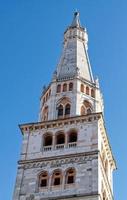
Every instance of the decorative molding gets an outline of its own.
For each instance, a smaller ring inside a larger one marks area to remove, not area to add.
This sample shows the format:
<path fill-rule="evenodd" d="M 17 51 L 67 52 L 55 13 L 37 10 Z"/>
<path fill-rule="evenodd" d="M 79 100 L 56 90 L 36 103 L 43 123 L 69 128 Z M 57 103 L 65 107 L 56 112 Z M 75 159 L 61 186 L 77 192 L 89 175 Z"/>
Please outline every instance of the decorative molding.
<path fill-rule="evenodd" d="M 19 125 L 19 126 L 21 130 L 22 134 L 29 133 L 33 133 L 33 132 L 45 129 L 58 127 L 62 125 L 67 125 L 81 123 L 87 122 L 88 123 L 98 120 L 101 118 L 102 118 L 102 113 L 90 113 L 92 114 L 83 115 L 81 116 L 71 117 L 64 119 L 51 120 L 51 121 L 40 122 L 25 124 Z"/>
<path fill-rule="evenodd" d="M 91 161 L 97 159 L 98 159 L 98 152 L 97 151 L 93 153 L 95 154 L 83 155 L 79 155 L 79 154 L 75 156 L 75 155 L 68 157 L 64 157 L 63 159 L 61 158 L 50 159 L 50 158 L 46 160 L 48 161 L 41 159 L 43 160 L 38 159 L 38 160 L 36 159 L 24 161 L 19 161 L 19 166 L 20 170 L 22 168 L 26 169 L 37 168 L 43 168 L 49 166 L 51 168 L 57 167 L 61 167 L 63 165 L 67 164 L 71 164 L 75 163 L 79 164 L 88 163 L 86 162 Z"/>

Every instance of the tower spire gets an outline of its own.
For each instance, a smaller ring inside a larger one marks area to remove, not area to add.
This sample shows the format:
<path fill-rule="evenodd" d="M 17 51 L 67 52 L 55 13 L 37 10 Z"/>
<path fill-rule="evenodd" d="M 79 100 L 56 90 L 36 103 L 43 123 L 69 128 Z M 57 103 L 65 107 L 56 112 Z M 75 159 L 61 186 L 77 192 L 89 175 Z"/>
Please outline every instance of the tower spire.
<path fill-rule="evenodd" d="M 73 27 L 81 27 L 80 22 L 79 16 L 79 12 L 77 11 L 75 11 L 74 14 L 73 20 L 71 26 L 71 27 L 75 28 Z"/>
<path fill-rule="evenodd" d="M 59 79 L 72 78 L 78 76 L 92 83 L 94 83 L 94 81 L 91 68 L 87 51 L 88 47 L 87 45 L 88 41 L 88 36 L 86 30 L 87 29 L 82 28 L 80 22 L 79 16 L 79 12 L 75 11 L 74 14 L 73 20 L 71 26 L 68 27 L 64 34 L 64 44 L 63 51 L 61 56 L 60 61 L 57 68 L 57 78 Z"/>

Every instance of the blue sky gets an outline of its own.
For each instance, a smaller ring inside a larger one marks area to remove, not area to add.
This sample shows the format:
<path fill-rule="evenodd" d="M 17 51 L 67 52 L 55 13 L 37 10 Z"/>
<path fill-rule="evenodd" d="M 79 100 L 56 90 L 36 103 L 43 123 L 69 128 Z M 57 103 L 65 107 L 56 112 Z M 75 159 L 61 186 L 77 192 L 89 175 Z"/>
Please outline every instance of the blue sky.
<path fill-rule="evenodd" d="M 24 0 L 20 1 L 12 0 L 0 0 L 0 123 L 1 121 L 0 130 L 1 137 L 0 144 L 0 155 L 1 160 L 0 171 L 0 200 L 11 200 L 16 176 L 17 164 L 19 157 L 21 145 L 21 134 L 17 124 L 21 123 L 37 121 L 39 108 L 39 98 L 44 84 L 48 84 L 59 60 L 60 54 L 62 49 L 63 33 L 72 20 L 73 13 L 77 8 L 80 13 L 81 24 L 86 27 L 89 35 L 89 55 L 94 75 L 99 77 L 102 91 L 104 96 L 105 108 L 105 117 L 106 125 L 112 148 L 117 164 L 118 169 L 114 174 L 114 188 L 115 200 L 125 200 L 126 194 L 125 186 L 127 181 L 127 172 L 126 167 L 127 159 L 126 155 L 127 149 L 126 119 L 127 85 L 127 0 L 121 0 L 60 0 Z"/>

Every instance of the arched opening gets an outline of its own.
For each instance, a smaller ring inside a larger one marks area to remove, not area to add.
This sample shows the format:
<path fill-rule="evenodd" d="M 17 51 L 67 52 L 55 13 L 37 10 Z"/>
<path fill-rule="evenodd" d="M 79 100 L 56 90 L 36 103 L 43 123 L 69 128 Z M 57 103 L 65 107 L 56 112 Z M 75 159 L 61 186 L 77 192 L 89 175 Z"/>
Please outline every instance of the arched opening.
<path fill-rule="evenodd" d="M 92 113 L 91 108 L 88 108 L 87 110 L 87 114 L 91 114 Z"/>
<path fill-rule="evenodd" d="M 45 102 L 45 96 L 43 99 L 43 106 Z"/>
<path fill-rule="evenodd" d="M 39 188 L 43 188 L 48 186 L 48 173 L 46 172 L 42 172 L 39 176 Z"/>
<path fill-rule="evenodd" d="M 52 135 L 45 135 L 44 138 L 44 146 L 51 146 L 52 144 Z"/>
<path fill-rule="evenodd" d="M 43 120 L 46 121 L 48 120 L 48 106 L 46 106 L 43 111 Z"/>
<path fill-rule="evenodd" d="M 70 114 L 70 108 L 71 108 L 70 104 L 67 104 L 65 107 L 65 116 L 71 115 Z"/>
<path fill-rule="evenodd" d="M 72 91 L 73 89 L 73 83 L 69 83 L 69 91 Z"/>
<path fill-rule="evenodd" d="M 89 95 L 89 88 L 90 87 L 86 86 L 86 94 Z"/>
<path fill-rule="evenodd" d="M 66 184 L 74 184 L 75 182 L 75 178 L 76 172 L 75 174 L 75 169 L 69 169 L 66 174 Z"/>
<path fill-rule="evenodd" d="M 51 95 L 51 88 L 49 91 L 49 98 Z"/>
<path fill-rule="evenodd" d="M 60 93 L 61 91 L 61 85 L 59 85 L 61 84 L 57 85 L 57 93 Z"/>
<path fill-rule="evenodd" d="M 84 106 L 81 106 L 81 115 L 85 115 L 86 114 L 86 110 Z"/>
<path fill-rule="evenodd" d="M 106 158 L 105 165 L 105 170 L 107 177 L 108 175 L 108 162 Z"/>
<path fill-rule="evenodd" d="M 81 83 L 80 90 L 83 94 L 84 92 L 84 85 L 82 84 Z"/>
<path fill-rule="evenodd" d="M 52 181 L 52 185 L 55 186 L 60 186 L 62 183 L 62 174 L 60 170 L 56 170 L 53 174 Z"/>
<path fill-rule="evenodd" d="M 95 97 L 95 90 L 93 89 L 91 89 L 91 95 L 94 99 Z"/>
<path fill-rule="evenodd" d="M 63 92 L 66 92 L 67 90 L 67 84 L 65 82 L 63 85 Z"/>
<path fill-rule="evenodd" d="M 48 97 L 48 92 L 46 95 L 46 100 L 47 102 L 49 95 Z"/>
<path fill-rule="evenodd" d="M 84 104 L 86 110 L 86 114 L 91 114 L 92 112 L 92 106 L 90 102 L 86 100 L 85 99 Z"/>
<path fill-rule="evenodd" d="M 65 137 L 64 133 L 59 133 L 58 135 L 57 133 L 56 139 L 56 143 L 57 145 L 62 144 L 66 143 L 65 142 Z"/>
<path fill-rule="evenodd" d="M 61 105 L 59 105 L 58 110 L 58 118 L 63 116 L 63 106 Z"/>
<path fill-rule="evenodd" d="M 68 142 L 70 143 L 77 142 L 77 132 L 74 130 L 72 130 L 71 132 L 70 130 Z"/>

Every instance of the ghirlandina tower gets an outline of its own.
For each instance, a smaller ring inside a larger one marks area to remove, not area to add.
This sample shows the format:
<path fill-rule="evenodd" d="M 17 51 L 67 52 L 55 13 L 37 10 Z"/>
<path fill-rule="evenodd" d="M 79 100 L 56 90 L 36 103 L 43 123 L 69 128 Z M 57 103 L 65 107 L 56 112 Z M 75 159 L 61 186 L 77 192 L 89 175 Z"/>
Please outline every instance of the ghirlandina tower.
<path fill-rule="evenodd" d="M 104 107 L 103 98 L 100 90 L 98 78 L 95 80 L 93 76 L 88 54 L 88 35 L 86 29 L 81 26 L 79 18 L 79 13 L 75 11 L 72 23 L 68 27 L 64 33 L 64 37 L 63 50 L 57 67 L 48 86 L 44 88 L 43 92 L 40 99 L 40 109 L 38 122 L 22 124 L 20 127 L 22 134 L 22 146 L 20 158 L 18 162 L 18 166 L 16 182 L 14 191 L 13 200 L 86 200 L 113 200 L 113 172 L 116 166 L 106 131 L 104 120 Z"/>

